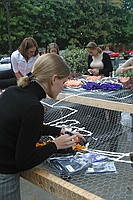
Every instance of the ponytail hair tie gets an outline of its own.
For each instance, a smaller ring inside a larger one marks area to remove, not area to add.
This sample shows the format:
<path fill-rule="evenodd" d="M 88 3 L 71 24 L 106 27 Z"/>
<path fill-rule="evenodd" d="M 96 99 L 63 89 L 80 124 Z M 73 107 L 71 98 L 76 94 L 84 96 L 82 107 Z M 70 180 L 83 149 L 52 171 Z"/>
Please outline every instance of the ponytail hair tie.
<path fill-rule="evenodd" d="M 29 81 L 33 80 L 34 75 L 33 75 L 30 71 L 27 75 L 29 79 Z"/>

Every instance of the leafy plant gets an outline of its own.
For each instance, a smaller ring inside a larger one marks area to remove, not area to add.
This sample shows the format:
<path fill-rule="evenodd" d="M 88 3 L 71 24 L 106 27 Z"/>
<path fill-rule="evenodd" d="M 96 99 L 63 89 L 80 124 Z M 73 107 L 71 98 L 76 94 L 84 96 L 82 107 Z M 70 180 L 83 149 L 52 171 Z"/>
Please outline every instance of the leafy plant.
<path fill-rule="evenodd" d="M 83 74 L 86 74 L 87 72 L 87 59 L 88 55 L 86 50 L 82 48 L 76 47 L 73 45 L 69 46 L 62 54 L 61 52 L 61 55 L 70 67 L 71 71 L 71 72 L 75 73 L 79 73 L 79 72 Z"/>
<path fill-rule="evenodd" d="M 132 77 L 132 72 L 129 70 L 122 75 L 122 76 L 127 77 Z"/>

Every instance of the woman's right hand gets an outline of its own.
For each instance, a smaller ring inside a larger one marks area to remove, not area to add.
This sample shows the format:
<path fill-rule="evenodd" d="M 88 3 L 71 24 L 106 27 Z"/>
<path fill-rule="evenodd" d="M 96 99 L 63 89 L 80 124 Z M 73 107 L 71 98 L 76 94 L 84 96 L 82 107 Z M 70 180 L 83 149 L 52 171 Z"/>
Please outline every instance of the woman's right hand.
<path fill-rule="evenodd" d="M 76 139 L 77 136 L 75 135 L 69 136 L 71 135 L 65 134 L 63 135 L 62 135 L 58 137 L 53 141 L 56 145 L 57 146 L 57 150 L 62 149 L 70 148 L 71 147 L 77 144 L 75 142 L 74 139 Z"/>
<path fill-rule="evenodd" d="M 93 74 L 93 69 L 88 69 L 89 74 Z"/>

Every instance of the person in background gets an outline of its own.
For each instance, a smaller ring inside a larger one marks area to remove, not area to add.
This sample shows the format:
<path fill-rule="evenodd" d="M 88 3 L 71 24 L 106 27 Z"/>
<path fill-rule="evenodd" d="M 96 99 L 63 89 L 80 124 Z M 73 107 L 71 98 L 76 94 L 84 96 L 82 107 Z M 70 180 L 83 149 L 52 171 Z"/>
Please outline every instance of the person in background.
<path fill-rule="evenodd" d="M 65 149 L 69 148 L 76 144 L 74 140 L 78 137 L 84 140 L 86 139 L 78 132 L 74 132 L 71 136 L 68 134 L 64 134 L 64 132 L 61 128 L 45 125 L 43 124 L 44 116 L 44 111 L 43 106 L 40 102 L 40 100 L 46 98 L 46 94 L 51 98 L 55 99 L 59 93 L 63 89 L 63 85 L 68 79 L 70 72 L 68 65 L 64 61 L 59 55 L 50 53 L 40 56 L 34 64 L 32 71 L 28 76 L 21 77 L 18 81 L 17 86 L 12 86 L 6 89 L 0 97 L 0 165 L 0 200 L 20 200 L 20 172 L 30 169 L 38 165 L 48 158 L 52 155 L 58 152 L 58 150 Z M 55 140 L 46 144 L 46 145 L 37 147 L 36 144 L 40 139 L 42 135 L 49 135 L 49 134 L 55 137 Z"/>
<path fill-rule="evenodd" d="M 47 53 L 54 53 L 59 55 L 59 48 L 57 44 L 55 43 L 50 43 L 47 48 Z"/>
<path fill-rule="evenodd" d="M 128 71 L 132 71 L 131 72 L 133 78 L 133 57 L 131 58 L 129 58 L 125 63 L 120 66 L 119 67 L 116 71 L 116 74 L 122 74 Z"/>
<path fill-rule="evenodd" d="M 110 74 L 113 70 L 113 68 L 111 60 L 108 54 L 104 52 L 101 51 L 103 50 L 99 47 L 98 46 L 95 42 L 91 42 L 89 43 L 88 43 L 86 47 L 89 54 L 88 57 L 88 71 L 90 75 L 94 75 L 96 76 L 101 75 L 102 77 L 102 75 L 107 77 L 111 75 Z"/>
<path fill-rule="evenodd" d="M 21 43 L 18 49 L 19 50 L 14 51 L 11 55 L 11 66 L 12 66 L 10 70 L 5 70 L 7 71 L 0 72 L 0 89 L 5 89 L 10 86 L 12 85 L 16 85 L 17 83 L 17 79 L 24 76 L 30 72 L 31 72 L 32 68 L 32 67 L 34 63 L 37 59 L 39 56 L 38 45 L 36 41 L 31 37 L 26 37 Z"/>
<path fill-rule="evenodd" d="M 55 43 L 50 43 L 47 47 L 47 53 L 53 53 L 59 55 L 59 48 L 57 44 Z M 46 106 L 44 106 L 45 113 L 46 112 L 48 111 L 48 107 Z"/>

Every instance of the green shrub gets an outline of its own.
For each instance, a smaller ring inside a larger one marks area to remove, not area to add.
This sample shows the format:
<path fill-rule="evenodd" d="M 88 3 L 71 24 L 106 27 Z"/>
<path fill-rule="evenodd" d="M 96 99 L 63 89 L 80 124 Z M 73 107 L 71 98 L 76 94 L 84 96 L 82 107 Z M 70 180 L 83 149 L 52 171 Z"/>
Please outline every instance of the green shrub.
<path fill-rule="evenodd" d="M 73 46 L 69 46 L 62 54 L 61 52 L 61 55 L 70 67 L 71 71 L 71 72 L 75 73 L 79 73 L 79 72 L 83 74 L 87 74 L 87 62 L 88 54 L 86 50 L 78 47 Z"/>

